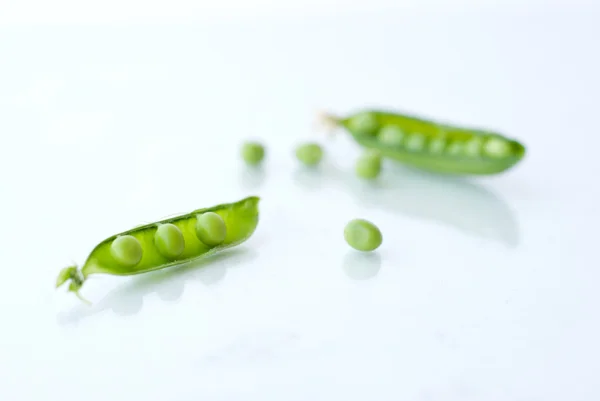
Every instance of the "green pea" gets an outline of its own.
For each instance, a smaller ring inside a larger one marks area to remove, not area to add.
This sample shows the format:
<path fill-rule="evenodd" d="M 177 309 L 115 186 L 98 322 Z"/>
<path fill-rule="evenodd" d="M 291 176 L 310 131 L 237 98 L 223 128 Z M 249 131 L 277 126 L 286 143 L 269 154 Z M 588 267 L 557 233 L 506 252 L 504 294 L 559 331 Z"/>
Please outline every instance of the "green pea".
<path fill-rule="evenodd" d="M 320 145 L 316 143 L 304 143 L 306 144 L 299 145 L 296 150 L 296 156 L 299 161 L 308 166 L 314 166 L 320 163 L 322 159 L 323 155 L 323 151 Z"/>
<path fill-rule="evenodd" d="M 111 245 L 111 253 L 114 259 L 122 266 L 132 267 L 138 264 L 141 260 L 143 252 L 142 247 L 138 239 L 131 235 L 124 235 L 116 238 Z"/>
<path fill-rule="evenodd" d="M 367 151 L 360 157 L 358 159 L 355 165 L 355 172 L 358 177 L 365 179 L 373 179 L 380 175 L 381 170 L 381 166 L 382 162 L 380 153 L 375 151 Z"/>
<path fill-rule="evenodd" d="M 417 133 L 412 133 L 414 134 L 409 135 L 406 140 L 405 148 L 410 151 L 422 151 L 424 148 L 426 144 L 426 138 L 424 135 Z"/>
<path fill-rule="evenodd" d="M 183 253 L 185 246 L 185 240 L 182 231 L 175 225 L 171 223 L 165 223 L 167 224 L 162 224 L 158 227 L 154 237 L 155 244 L 160 254 L 169 259 L 175 259 Z"/>
<path fill-rule="evenodd" d="M 199 240 L 207 246 L 212 247 L 219 245 L 225 240 L 226 234 L 226 226 L 224 220 L 219 214 L 212 212 L 207 212 L 197 216 L 196 229 L 196 234 Z"/>
<path fill-rule="evenodd" d="M 260 164 L 263 160 L 265 155 L 265 150 L 263 145 L 257 142 L 247 142 L 243 144 L 241 152 L 242 157 L 247 164 L 252 165 L 256 165 Z"/>
<path fill-rule="evenodd" d="M 404 132 L 398 127 L 393 125 L 383 126 L 378 135 L 380 142 L 386 145 L 391 146 L 402 146 L 404 137 Z"/>
<path fill-rule="evenodd" d="M 360 251 L 372 251 L 378 248 L 382 242 L 382 235 L 378 227 L 366 220 L 362 219 L 354 219 L 347 224 L 344 231 L 344 237 L 347 243 L 353 248 Z"/>
<path fill-rule="evenodd" d="M 433 138 L 429 143 L 429 151 L 433 154 L 437 155 L 442 154 L 446 145 L 446 142 L 444 138 Z"/>
<path fill-rule="evenodd" d="M 446 149 L 447 154 L 453 156 L 457 156 L 461 154 L 462 151 L 463 153 L 464 148 L 464 144 L 459 141 L 455 141 L 450 143 Z"/>
<path fill-rule="evenodd" d="M 367 111 L 358 113 L 351 117 L 347 119 L 346 124 L 350 130 L 359 135 L 366 136 L 372 136 L 376 134 L 379 127 L 378 121 L 375 113 L 369 112 Z"/>
<path fill-rule="evenodd" d="M 493 158 L 499 158 L 506 157 L 511 151 L 511 147 L 509 142 L 503 138 L 497 137 L 492 137 L 487 140 L 483 146 L 483 149 L 486 155 Z"/>
<path fill-rule="evenodd" d="M 465 154 L 470 157 L 477 157 L 481 155 L 481 150 L 483 145 L 483 141 L 480 137 L 475 137 L 465 143 L 464 150 Z"/>

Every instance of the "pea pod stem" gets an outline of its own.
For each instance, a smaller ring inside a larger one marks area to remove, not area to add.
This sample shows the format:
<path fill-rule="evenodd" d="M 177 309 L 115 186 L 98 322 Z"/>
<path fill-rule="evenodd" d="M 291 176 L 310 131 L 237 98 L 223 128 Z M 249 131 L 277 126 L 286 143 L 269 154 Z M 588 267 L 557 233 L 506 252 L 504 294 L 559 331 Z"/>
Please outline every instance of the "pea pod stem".
<path fill-rule="evenodd" d="M 91 302 L 82 296 L 79 291 L 86 279 L 80 268 L 75 264 L 62 269 L 57 278 L 56 283 L 56 288 L 58 288 L 68 281 L 70 281 L 68 289 L 69 291 L 74 293 L 80 300 L 89 305 L 91 305 Z"/>

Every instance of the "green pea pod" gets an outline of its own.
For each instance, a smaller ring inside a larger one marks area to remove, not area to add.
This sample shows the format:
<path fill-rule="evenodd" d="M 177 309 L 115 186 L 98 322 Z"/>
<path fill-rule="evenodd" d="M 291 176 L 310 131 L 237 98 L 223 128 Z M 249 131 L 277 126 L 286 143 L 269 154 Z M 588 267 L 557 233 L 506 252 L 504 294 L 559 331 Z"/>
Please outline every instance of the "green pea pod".
<path fill-rule="evenodd" d="M 92 251 L 81 269 L 76 266 L 70 266 L 61 270 L 56 281 L 57 288 L 70 280 L 69 290 L 85 301 L 78 292 L 90 274 L 106 274 L 124 276 L 140 274 L 181 264 L 205 257 L 221 250 L 235 246 L 245 241 L 254 233 L 259 221 L 259 197 L 251 196 L 234 203 L 219 205 L 194 211 L 190 213 L 169 218 L 157 222 L 136 227 L 132 229 L 112 236 L 99 243 Z"/>
<path fill-rule="evenodd" d="M 501 173 L 513 167 L 525 157 L 526 148 L 519 142 L 492 131 L 444 124 L 414 116 L 379 110 L 364 110 L 345 117 L 338 117 L 331 115 L 324 115 L 326 124 L 345 128 L 357 143 L 366 148 L 378 150 L 383 156 L 423 170 L 441 173 L 472 175 L 489 175 Z"/>

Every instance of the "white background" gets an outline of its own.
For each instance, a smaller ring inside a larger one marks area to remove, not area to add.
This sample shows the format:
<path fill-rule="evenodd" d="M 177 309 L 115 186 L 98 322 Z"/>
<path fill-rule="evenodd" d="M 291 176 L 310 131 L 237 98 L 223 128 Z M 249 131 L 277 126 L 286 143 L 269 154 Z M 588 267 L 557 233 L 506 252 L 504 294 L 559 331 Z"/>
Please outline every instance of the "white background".
<path fill-rule="evenodd" d="M 0 5 L 0 253 L 0 400 L 174 400 L 381 400 L 574 401 L 599 399 L 598 249 L 598 94 L 600 90 L 599 9 L 590 2 L 434 2 L 232 2 L 172 2 L 171 6 L 154 2 L 5 2 Z M 525 160 L 513 170 L 496 178 L 452 179 L 419 173 L 390 163 L 376 184 L 360 183 L 351 171 L 359 149 L 342 131 L 330 138 L 313 127 L 315 113 L 322 109 L 344 114 L 368 106 L 392 108 L 464 124 L 488 126 L 524 141 L 529 151 Z M 253 195 L 262 196 L 260 226 L 249 242 L 208 262 L 132 278 L 98 277 L 87 282 L 82 292 L 95 303 L 91 308 L 52 286 L 59 270 L 73 261 L 82 263 L 95 244 L 111 234 L 170 215 Z M 343 242 L 344 223 L 358 216 L 374 221 L 384 233 L 383 246 L 374 254 L 358 255 Z M 292 155 L 295 144 L 317 139 L 326 147 L 326 161 L 317 172 L 300 168 Z M 268 154 L 263 171 L 251 172 L 239 162 L 239 143 L 252 137 L 266 142 Z"/>

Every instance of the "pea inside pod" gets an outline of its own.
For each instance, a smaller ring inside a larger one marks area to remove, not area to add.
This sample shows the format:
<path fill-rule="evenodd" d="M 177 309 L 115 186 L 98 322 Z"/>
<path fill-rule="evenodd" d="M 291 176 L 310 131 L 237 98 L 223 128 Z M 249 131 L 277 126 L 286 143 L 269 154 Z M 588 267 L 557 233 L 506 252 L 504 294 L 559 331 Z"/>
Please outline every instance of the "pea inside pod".
<path fill-rule="evenodd" d="M 499 174 L 512 168 L 524 158 L 526 151 L 525 146 L 518 141 L 491 130 L 458 126 L 397 112 L 378 110 L 363 110 L 344 117 L 326 115 L 322 118 L 329 126 L 333 125 L 344 128 L 358 144 L 368 149 L 378 150 L 383 156 L 420 169 L 439 173 L 473 175 L 486 175 Z"/>
<path fill-rule="evenodd" d="M 348 129 L 360 135 L 367 136 L 371 136 L 376 135 L 380 128 L 380 124 L 378 120 L 376 115 L 369 111 L 365 111 L 357 113 L 347 120 Z M 329 118 L 326 114 L 325 118 Z"/>
<path fill-rule="evenodd" d="M 224 221 L 222 217 L 216 213 L 212 212 L 207 212 L 197 216 L 196 227 L 196 234 L 199 240 L 210 247 L 216 246 L 222 243 L 225 239 L 227 229 Z"/>
<path fill-rule="evenodd" d="M 238 245 L 245 241 L 254 233 L 259 221 L 259 197 L 251 196 L 233 203 L 222 204 L 162 220 L 151 224 L 143 225 L 107 238 L 94 247 L 81 268 L 77 266 L 69 266 L 60 271 L 56 281 L 57 288 L 69 281 L 69 290 L 79 296 L 79 291 L 90 275 L 97 274 L 106 274 L 120 276 L 137 275 L 206 257 L 221 250 Z M 208 216 L 209 223 L 203 225 L 209 235 L 201 239 L 197 232 L 198 216 Z M 214 221 L 221 222 L 215 225 Z"/>
<path fill-rule="evenodd" d="M 382 143 L 392 147 L 398 146 L 402 146 L 405 135 L 402 129 L 394 125 L 387 125 L 382 127 L 379 131 L 378 136 L 378 140 Z"/>
<path fill-rule="evenodd" d="M 173 260 L 177 259 L 183 252 L 185 248 L 185 239 L 181 230 L 177 225 L 170 223 L 159 224 L 154 236 L 154 242 L 159 253 L 166 258 Z"/>
<path fill-rule="evenodd" d="M 110 247 L 111 255 L 117 264 L 127 267 L 132 267 L 138 264 L 142 257 L 143 252 L 142 247 L 138 239 L 131 235 L 123 235 L 117 237 L 112 243 Z"/>

